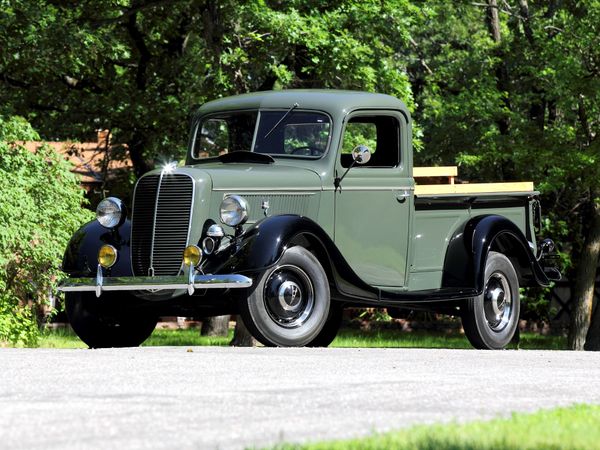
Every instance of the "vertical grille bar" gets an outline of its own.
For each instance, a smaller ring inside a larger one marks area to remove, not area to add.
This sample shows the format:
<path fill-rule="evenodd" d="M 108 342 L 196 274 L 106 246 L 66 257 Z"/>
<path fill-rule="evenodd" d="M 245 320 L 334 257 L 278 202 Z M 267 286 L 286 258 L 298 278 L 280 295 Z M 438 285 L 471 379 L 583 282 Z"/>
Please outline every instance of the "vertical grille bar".
<path fill-rule="evenodd" d="M 141 179 L 136 188 L 132 224 L 132 266 L 134 275 L 147 276 L 151 263 L 156 275 L 176 275 L 181 268 L 183 251 L 187 243 L 192 209 L 194 182 L 189 176 L 181 174 L 171 174 L 163 173 L 162 178 L 157 175 L 148 176 Z M 152 182 L 142 182 L 147 178 L 152 178 Z"/>
<path fill-rule="evenodd" d="M 147 276 L 150 265 L 153 231 L 155 205 L 158 191 L 159 179 L 159 175 L 147 175 L 139 180 L 135 189 L 132 216 L 131 239 L 131 257 L 133 273 L 137 276 Z"/>

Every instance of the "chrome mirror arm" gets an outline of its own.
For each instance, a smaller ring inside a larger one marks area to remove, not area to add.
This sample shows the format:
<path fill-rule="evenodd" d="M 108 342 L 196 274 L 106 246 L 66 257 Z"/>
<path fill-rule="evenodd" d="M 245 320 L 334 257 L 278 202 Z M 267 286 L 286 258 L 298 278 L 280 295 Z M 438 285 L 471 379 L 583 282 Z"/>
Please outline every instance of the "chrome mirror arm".
<path fill-rule="evenodd" d="M 334 180 L 334 184 L 336 193 L 339 187 L 341 192 L 341 183 L 344 178 L 347 174 L 356 164 L 363 165 L 369 162 L 371 155 L 370 149 L 365 145 L 358 145 L 353 149 L 352 154 L 353 160 L 352 162 L 341 177 L 338 177 L 336 172 L 336 177 Z"/>

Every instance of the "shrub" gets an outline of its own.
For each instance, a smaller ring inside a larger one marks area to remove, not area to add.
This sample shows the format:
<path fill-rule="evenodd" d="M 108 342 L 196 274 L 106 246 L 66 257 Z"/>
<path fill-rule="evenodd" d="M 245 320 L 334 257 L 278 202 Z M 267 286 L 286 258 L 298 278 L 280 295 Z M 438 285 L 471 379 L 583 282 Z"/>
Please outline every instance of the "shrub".
<path fill-rule="evenodd" d="M 72 233 L 85 221 L 90 220 L 92 213 L 82 208 L 84 193 L 80 186 L 77 176 L 70 172 L 70 164 L 46 145 L 32 153 L 20 145 L 19 141 L 40 139 L 38 135 L 25 120 L 17 117 L 8 118 L 0 116 L 0 344 L 32 346 L 36 344 L 38 333 L 36 315 L 48 302 L 49 296 L 61 275 L 60 266 L 63 253 Z"/>

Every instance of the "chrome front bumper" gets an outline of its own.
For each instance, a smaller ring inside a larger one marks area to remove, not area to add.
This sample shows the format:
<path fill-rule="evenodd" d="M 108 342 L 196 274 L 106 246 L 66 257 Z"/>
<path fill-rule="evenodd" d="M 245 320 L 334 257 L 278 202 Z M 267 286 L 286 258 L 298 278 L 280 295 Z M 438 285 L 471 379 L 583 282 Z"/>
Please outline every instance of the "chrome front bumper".
<path fill-rule="evenodd" d="M 192 295 L 195 289 L 224 289 L 247 288 L 252 286 L 252 279 L 239 274 L 217 275 L 209 275 L 199 274 L 193 271 L 187 276 L 165 276 L 143 277 L 103 277 L 99 267 L 97 278 L 70 278 L 63 281 L 58 285 L 58 290 L 64 292 L 95 292 L 98 297 L 104 291 L 151 291 L 174 290 L 187 290 L 189 295 Z"/>

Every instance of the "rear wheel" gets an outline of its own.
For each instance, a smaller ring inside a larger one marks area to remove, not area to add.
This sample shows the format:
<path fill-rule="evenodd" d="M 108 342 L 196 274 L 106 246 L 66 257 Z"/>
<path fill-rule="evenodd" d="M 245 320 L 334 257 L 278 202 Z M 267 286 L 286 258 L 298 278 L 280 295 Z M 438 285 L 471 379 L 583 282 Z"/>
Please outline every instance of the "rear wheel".
<path fill-rule="evenodd" d="M 462 310 L 462 321 L 465 334 L 474 347 L 480 349 L 504 349 L 511 341 L 517 328 L 520 308 L 519 286 L 517 274 L 511 262 L 505 255 L 495 252 L 490 252 L 486 262 L 484 292 L 479 296 L 468 300 Z"/>
<path fill-rule="evenodd" d="M 157 317 L 142 311 L 131 309 L 123 310 L 121 305 L 128 302 L 135 303 L 137 299 L 125 293 L 120 293 L 116 296 L 104 293 L 99 299 L 93 293 L 67 293 L 65 302 L 66 310 L 71 326 L 80 339 L 91 348 L 126 347 L 135 347 L 141 345 L 151 334 L 157 323 Z"/>
<path fill-rule="evenodd" d="M 247 327 L 256 339 L 268 346 L 305 346 L 318 339 L 329 317 L 330 303 L 330 294 L 328 281 L 322 266 L 313 254 L 299 245 L 286 250 L 277 265 L 261 274 L 248 297 L 241 300 L 241 313 Z"/>

